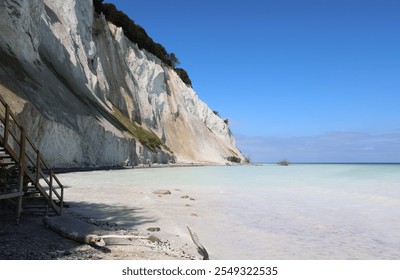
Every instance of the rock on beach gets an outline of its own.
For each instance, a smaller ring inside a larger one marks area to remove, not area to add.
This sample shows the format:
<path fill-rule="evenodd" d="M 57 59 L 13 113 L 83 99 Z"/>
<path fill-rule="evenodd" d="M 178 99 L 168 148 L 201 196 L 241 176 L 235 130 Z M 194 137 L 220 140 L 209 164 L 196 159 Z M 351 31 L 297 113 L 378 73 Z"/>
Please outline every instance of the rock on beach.
<path fill-rule="evenodd" d="M 161 189 L 153 191 L 154 194 L 163 195 L 170 195 L 171 193 L 171 191 L 169 190 L 164 189 Z"/>

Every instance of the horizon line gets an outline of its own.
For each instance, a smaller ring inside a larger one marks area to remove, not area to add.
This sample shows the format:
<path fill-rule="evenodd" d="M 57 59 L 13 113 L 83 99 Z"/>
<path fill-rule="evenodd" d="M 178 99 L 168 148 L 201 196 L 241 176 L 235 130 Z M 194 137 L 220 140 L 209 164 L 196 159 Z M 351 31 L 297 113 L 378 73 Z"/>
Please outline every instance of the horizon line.
<path fill-rule="evenodd" d="M 292 162 L 288 161 L 289 164 L 400 164 L 400 162 L 300 162 L 302 161 L 296 162 Z M 265 161 L 261 161 L 259 162 L 254 162 L 252 163 L 259 164 L 278 164 L 279 162 L 280 161 L 273 162 Z"/>

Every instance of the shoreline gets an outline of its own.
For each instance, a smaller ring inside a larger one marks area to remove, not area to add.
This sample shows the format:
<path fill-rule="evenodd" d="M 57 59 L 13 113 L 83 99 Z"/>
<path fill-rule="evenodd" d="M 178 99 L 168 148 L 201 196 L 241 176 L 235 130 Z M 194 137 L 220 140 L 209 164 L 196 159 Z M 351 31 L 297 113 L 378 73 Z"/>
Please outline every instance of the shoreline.
<path fill-rule="evenodd" d="M 245 164 L 226 164 L 204 163 L 169 163 L 165 164 L 155 163 L 153 164 L 141 164 L 133 166 L 109 166 L 87 167 L 80 167 L 58 168 L 53 168 L 54 174 L 59 174 L 76 173 L 80 172 L 103 171 L 124 170 L 139 169 L 147 169 L 168 168 L 191 167 L 198 167 L 221 166 L 232 166 L 247 165 Z"/>

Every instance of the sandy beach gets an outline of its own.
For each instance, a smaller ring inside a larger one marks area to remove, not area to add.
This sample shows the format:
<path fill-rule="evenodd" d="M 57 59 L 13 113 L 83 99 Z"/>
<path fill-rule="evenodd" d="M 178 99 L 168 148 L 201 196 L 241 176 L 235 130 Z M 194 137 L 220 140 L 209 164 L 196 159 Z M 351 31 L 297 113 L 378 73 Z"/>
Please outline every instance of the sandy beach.
<path fill-rule="evenodd" d="M 106 247 L 98 247 L 80 243 L 61 236 L 55 232 L 45 227 L 42 221 L 43 217 L 37 216 L 25 215 L 21 217 L 20 225 L 16 225 L 15 218 L 11 216 L 3 217 L 0 221 L 0 260 L 104 260 L 168 260 L 179 259 L 184 260 L 195 259 L 198 257 L 187 254 L 177 248 L 172 248 L 168 241 L 152 242 L 148 240 L 120 239 L 107 239 Z M 138 234 L 137 232 L 132 232 L 91 219 L 82 217 L 73 217 L 80 221 L 85 220 L 92 223 L 97 227 L 99 231 L 117 234 L 119 235 Z"/>
<path fill-rule="evenodd" d="M 107 260 L 141 259 L 156 260 L 172 259 L 191 260 L 202 259 L 187 229 L 199 215 L 196 199 L 181 190 L 171 188 L 157 189 L 146 186 L 137 186 L 129 188 L 129 192 L 121 193 L 114 183 L 98 185 L 96 175 L 107 171 L 95 171 L 59 174 L 59 176 L 65 185 L 65 201 L 66 205 L 63 216 L 77 223 L 84 223 L 92 230 L 94 234 L 135 235 L 151 239 L 108 238 L 104 247 L 91 246 L 68 239 L 45 227 L 43 221 L 44 215 L 22 215 L 20 225 L 16 225 L 16 220 L 12 213 L 2 213 L 0 221 L 0 259 L 4 260 L 33 259 L 84 260 L 102 259 Z M 110 171 L 110 183 L 116 172 L 132 172 L 128 170 Z M 84 185 L 80 184 L 81 176 L 85 177 Z M 57 217 L 48 217 L 53 220 Z"/>
<path fill-rule="evenodd" d="M 108 238 L 103 249 L 71 241 L 45 228 L 41 220 L 43 216 L 23 216 L 19 227 L 15 227 L 15 219 L 5 220 L 4 215 L 0 215 L 2 221 L 0 225 L 0 259 L 152 259 L 156 260 L 173 259 L 202 259 L 190 235 L 187 226 L 196 233 L 201 243 L 207 250 L 211 260 L 243 260 L 266 259 L 284 260 L 297 259 L 338 260 L 357 259 L 399 259 L 398 242 L 400 237 L 399 208 L 400 202 L 398 189 L 399 175 L 399 165 L 304 165 L 300 164 L 283 168 L 278 165 L 218 167 L 149 168 L 66 173 L 57 175 L 65 187 L 65 217 L 76 220 L 72 224 L 84 223 L 90 233 L 100 235 L 134 235 L 161 241 L 153 242 L 146 239 Z"/>
<path fill-rule="evenodd" d="M 35 215 L 23 215 L 18 226 L 16 224 L 15 219 L 12 215 L 2 216 L 0 222 L 0 260 L 112 260 L 171 260 L 175 259 L 186 260 L 195 260 L 201 257 L 199 254 L 190 254 L 185 252 L 185 246 L 179 247 L 172 247 L 168 240 L 163 240 L 155 241 L 151 238 L 158 234 L 143 233 L 133 230 L 128 230 L 115 224 L 110 224 L 106 222 L 95 220 L 89 217 L 77 216 L 67 212 L 64 216 L 68 216 L 81 222 L 87 223 L 97 229 L 93 233 L 100 233 L 113 234 L 121 236 L 128 235 L 148 236 L 150 240 L 144 239 L 122 239 L 112 238 L 106 239 L 106 246 L 99 247 L 81 243 L 64 237 L 44 226 L 43 217 Z M 195 245 L 189 243 L 187 247 Z"/>

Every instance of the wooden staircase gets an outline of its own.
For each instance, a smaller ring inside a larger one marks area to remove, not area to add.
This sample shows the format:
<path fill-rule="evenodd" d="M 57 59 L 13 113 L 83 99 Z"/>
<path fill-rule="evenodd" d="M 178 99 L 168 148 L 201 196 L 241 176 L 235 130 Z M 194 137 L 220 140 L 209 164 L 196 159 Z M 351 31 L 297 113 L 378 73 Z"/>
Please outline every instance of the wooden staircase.
<path fill-rule="evenodd" d="M 63 198 L 64 188 L 58 179 L 41 156 L 40 152 L 26 134 L 25 129 L 17 120 L 4 99 L 0 95 L 0 204 L 4 201 L 16 208 L 17 222 L 22 212 L 31 212 L 40 209 L 47 211 L 49 206 L 56 214 L 61 215 L 63 211 Z"/>

